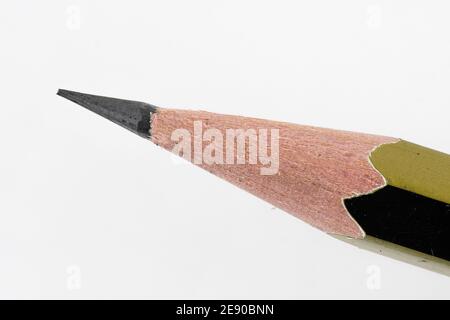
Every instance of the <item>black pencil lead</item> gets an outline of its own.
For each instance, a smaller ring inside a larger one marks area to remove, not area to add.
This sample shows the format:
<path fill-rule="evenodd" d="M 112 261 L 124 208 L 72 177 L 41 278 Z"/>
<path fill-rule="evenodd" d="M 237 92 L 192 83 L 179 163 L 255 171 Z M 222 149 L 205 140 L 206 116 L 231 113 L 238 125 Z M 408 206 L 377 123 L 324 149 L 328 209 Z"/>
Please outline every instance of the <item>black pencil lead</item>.
<path fill-rule="evenodd" d="M 57 94 L 80 105 L 89 110 L 96 113 L 109 120 L 125 128 L 142 137 L 146 138 L 150 138 L 151 118 L 151 114 L 155 112 L 158 107 L 142 102 L 119 99 L 101 96 L 87 94 L 61 89 L 59 89 Z"/>

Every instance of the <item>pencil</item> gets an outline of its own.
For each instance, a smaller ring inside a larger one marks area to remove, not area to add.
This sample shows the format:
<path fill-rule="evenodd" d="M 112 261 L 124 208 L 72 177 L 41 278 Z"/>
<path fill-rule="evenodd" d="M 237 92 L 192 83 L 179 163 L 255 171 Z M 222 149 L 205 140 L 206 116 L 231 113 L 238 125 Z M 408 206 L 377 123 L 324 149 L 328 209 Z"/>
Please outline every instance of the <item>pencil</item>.
<path fill-rule="evenodd" d="M 175 153 L 219 177 L 243 189 L 311 225 L 339 239 L 360 247 L 444 274 L 450 275 L 450 155 L 397 138 L 301 125 L 232 115 L 224 115 L 201 111 L 161 108 L 146 103 L 87 94 L 60 89 L 57 94 L 88 109 L 167 150 Z"/>

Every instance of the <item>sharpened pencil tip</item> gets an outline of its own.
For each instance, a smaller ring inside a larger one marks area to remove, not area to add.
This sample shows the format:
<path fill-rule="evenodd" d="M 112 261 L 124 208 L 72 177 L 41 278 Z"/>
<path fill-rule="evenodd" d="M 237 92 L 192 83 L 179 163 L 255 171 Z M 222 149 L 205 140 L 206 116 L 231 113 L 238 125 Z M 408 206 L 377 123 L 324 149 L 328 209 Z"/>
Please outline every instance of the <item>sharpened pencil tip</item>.
<path fill-rule="evenodd" d="M 109 120 L 131 131 L 136 134 L 145 138 L 150 138 L 151 118 L 151 114 L 156 112 L 157 107 L 143 102 L 119 99 L 82 93 L 63 89 L 59 89 L 57 92 L 58 95 L 78 104 L 91 111 L 96 113 Z"/>
<path fill-rule="evenodd" d="M 57 94 L 57 95 L 62 96 L 64 96 L 64 91 L 68 91 L 63 89 L 58 89 Z"/>

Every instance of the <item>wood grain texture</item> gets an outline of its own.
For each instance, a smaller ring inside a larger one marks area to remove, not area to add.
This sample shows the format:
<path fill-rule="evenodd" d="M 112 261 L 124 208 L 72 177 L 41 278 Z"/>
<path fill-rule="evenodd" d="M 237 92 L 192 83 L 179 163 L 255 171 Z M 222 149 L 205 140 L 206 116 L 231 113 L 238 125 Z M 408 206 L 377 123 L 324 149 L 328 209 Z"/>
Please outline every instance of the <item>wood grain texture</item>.
<path fill-rule="evenodd" d="M 385 179 L 370 163 L 369 156 L 374 149 L 383 144 L 394 143 L 400 140 L 394 138 L 327 129 L 237 116 L 222 115 L 201 111 L 166 109 L 159 108 L 151 117 L 151 140 L 156 144 L 171 151 L 176 143 L 170 139 L 174 130 L 182 128 L 186 129 L 193 135 L 193 127 L 194 121 L 202 120 L 203 129 L 214 128 L 221 130 L 224 134 L 227 128 L 238 129 L 279 129 L 279 172 L 275 175 L 260 175 L 261 163 L 253 165 L 219 164 L 200 164 L 199 166 L 283 210 L 328 233 L 363 239 L 365 233 L 348 213 L 343 204 L 344 199 L 372 192 L 386 185 Z"/>

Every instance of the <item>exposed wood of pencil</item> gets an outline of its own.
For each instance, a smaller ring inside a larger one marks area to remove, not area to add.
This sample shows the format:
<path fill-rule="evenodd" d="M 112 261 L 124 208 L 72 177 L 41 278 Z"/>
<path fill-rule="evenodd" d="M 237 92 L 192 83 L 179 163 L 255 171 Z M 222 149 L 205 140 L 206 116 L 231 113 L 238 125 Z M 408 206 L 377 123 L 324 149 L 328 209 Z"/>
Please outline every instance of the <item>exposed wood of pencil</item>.
<path fill-rule="evenodd" d="M 221 115 L 202 111 L 193 111 L 166 109 L 160 109 L 152 115 L 151 126 L 151 138 L 153 142 L 168 150 L 172 150 L 176 142 L 170 138 L 173 131 L 180 128 L 188 129 L 193 136 L 194 121 L 202 121 L 204 128 L 216 128 L 223 132 L 228 128 L 256 129 L 263 128 L 279 128 L 279 172 L 275 175 L 260 175 L 259 165 L 238 165 L 216 164 L 211 165 L 199 164 L 204 168 L 216 175 L 326 232 L 357 238 L 363 238 L 365 234 L 343 205 L 343 199 L 370 193 L 386 185 L 385 179 L 372 165 L 369 160 L 370 153 L 382 144 L 393 143 L 399 140 L 394 138 L 312 127 L 280 122 L 236 116 Z"/>

